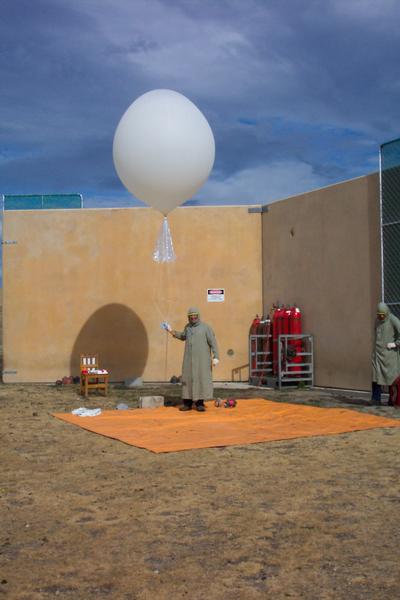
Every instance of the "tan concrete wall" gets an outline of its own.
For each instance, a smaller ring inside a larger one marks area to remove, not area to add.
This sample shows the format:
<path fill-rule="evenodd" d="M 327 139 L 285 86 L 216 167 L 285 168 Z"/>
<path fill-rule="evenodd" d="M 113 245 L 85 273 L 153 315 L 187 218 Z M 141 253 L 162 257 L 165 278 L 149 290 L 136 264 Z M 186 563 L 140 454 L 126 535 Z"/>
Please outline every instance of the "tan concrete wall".
<path fill-rule="evenodd" d="M 181 372 L 183 343 L 170 337 L 159 327 L 162 319 L 168 319 L 175 328 L 184 328 L 188 306 L 199 305 L 203 319 L 215 329 L 220 348 L 221 363 L 213 374 L 216 380 L 232 380 L 232 371 L 248 364 L 248 328 L 253 315 L 262 310 L 261 214 L 247 212 L 249 207 L 192 207 L 175 209 L 168 217 L 178 260 L 174 263 L 161 265 L 153 262 L 152 254 L 163 216 L 149 208 L 28 211 L 8 211 L 4 213 L 3 239 L 17 243 L 3 245 L 4 329 L 4 382 L 54 381 L 64 375 L 77 373 L 80 352 L 98 351 L 102 366 L 109 369 L 113 380 L 141 376 L 147 381 L 164 381 Z M 207 303 L 206 290 L 213 287 L 225 289 L 225 303 Z M 248 373 L 246 367 L 240 372 L 244 380 Z"/>
<path fill-rule="evenodd" d="M 271 204 L 263 216 L 263 278 L 264 312 L 268 313 L 273 302 L 279 301 L 285 304 L 297 303 L 304 313 L 304 331 L 314 335 L 315 365 L 315 384 L 322 386 L 366 390 L 370 388 L 372 339 L 375 311 L 380 295 L 379 183 L 377 174 L 373 174 Z"/>

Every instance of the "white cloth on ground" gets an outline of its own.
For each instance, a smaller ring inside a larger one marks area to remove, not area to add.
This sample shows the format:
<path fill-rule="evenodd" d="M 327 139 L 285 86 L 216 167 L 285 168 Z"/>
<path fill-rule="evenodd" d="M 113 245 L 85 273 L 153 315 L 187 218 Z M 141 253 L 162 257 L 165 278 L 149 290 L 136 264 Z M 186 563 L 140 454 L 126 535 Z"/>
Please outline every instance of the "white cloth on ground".
<path fill-rule="evenodd" d="M 101 414 L 101 408 L 89 409 L 88 409 L 84 407 L 80 407 L 71 411 L 73 413 L 72 414 L 83 417 L 90 417 L 97 416 Z"/>

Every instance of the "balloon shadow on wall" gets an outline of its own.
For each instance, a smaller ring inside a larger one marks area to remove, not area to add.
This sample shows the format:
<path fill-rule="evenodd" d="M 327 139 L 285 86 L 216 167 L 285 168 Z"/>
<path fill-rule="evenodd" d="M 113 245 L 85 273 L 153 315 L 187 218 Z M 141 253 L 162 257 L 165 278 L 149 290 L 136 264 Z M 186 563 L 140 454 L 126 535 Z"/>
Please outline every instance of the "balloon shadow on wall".
<path fill-rule="evenodd" d="M 96 311 L 86 322 L 81 329 L 73 346 L 70 362 L 71 375 L 78 375 L 80 371 L 80 358 L 81 354 L 89 353 L 98 354 L 100 367 L 108 370 L 111 381 L 121 381 L 127 378 L 141 377 L 147 362 L 149 346 L 147 334 L 143 322 L 133 310 L 122 304 L 113 303 L 104 306 Z"/>

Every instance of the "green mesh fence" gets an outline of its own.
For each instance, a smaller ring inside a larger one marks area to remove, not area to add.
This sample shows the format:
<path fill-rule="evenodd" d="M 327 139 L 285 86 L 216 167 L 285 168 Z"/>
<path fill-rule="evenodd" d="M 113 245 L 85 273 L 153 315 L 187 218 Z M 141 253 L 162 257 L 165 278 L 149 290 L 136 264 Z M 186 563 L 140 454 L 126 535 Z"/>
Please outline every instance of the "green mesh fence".
<path fill-rule="evenodd" d="M 400 318 L 400 138 L 382 145 L 380 150 L 381 178 L 381 209 L 382 231 L 382 297 L 396 316 Z"/>
<path fill-rule="evenodd" d="M 83 203 L 81 194 L 54 194 L 50 195 L 4 195 L 4 210 L 27 210 L 50 209 L 69 209 L 82 208 Z"/>

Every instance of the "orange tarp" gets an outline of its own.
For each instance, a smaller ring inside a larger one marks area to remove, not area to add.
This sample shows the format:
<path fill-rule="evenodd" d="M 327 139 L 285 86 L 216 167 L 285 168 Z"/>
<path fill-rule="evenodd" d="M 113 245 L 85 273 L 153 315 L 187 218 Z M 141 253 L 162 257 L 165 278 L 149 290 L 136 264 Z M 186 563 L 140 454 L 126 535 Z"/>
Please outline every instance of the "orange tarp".
<path fill-rule="evenodd" d="M 200 448 L 246 444 L 303 437 L 329 435 L 374 428 L 393 427 L 400 427 L 400 420 L 392 419 L 340 408 L 324 408 L 275 402 L 262 399 L 239 400 L 235 408 L 216 408 L 212 402 L 207 402 L 207 410 L 204 414 L 196 411 L 181 412 L 175 407 L 162 407 L 153 409 L 105 410 L 97 417 L 81 417 L 67 413 L 57 413 L 53 416 L 90 431 L 142 448 L 158 453 Z"/>

